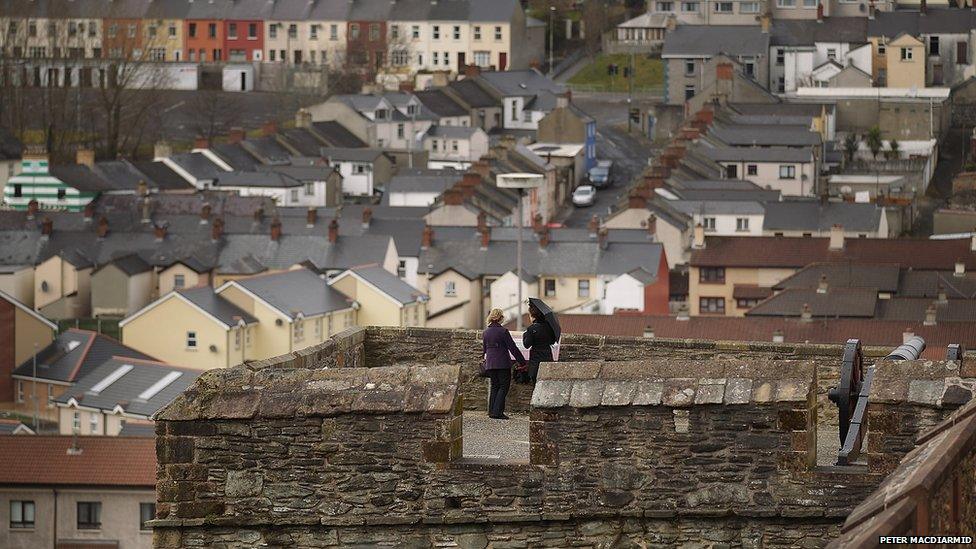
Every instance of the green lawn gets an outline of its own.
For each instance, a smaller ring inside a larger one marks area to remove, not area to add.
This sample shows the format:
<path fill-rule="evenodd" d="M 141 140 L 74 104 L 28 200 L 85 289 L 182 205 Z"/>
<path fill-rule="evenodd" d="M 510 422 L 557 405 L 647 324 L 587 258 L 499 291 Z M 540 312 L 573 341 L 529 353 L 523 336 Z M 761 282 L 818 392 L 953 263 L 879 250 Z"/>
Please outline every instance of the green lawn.
<path fill-rule="evenodd" d="M 624 68 L 630 66 L 631 56 L 627 54 L 610 55 L 606 54 L 600 54 L 592 62 L 577 73 L 569 80 L 570 84 L 599 87 L 604 91 L 613 91 L 624 92 L 628 90 L 629 83 L 627 78 L 623 78 Z M 645 55 L 634 55 L 634 65 L 636 74 L 633 84 L 635 89 L 659 87 L 663 84 L 663 67 L 660 59 L 654 58 L 649 58 Z M 612 62 L 618 65 L 618 74 L 612 77 L 608 75 L 607 68 Z"/>

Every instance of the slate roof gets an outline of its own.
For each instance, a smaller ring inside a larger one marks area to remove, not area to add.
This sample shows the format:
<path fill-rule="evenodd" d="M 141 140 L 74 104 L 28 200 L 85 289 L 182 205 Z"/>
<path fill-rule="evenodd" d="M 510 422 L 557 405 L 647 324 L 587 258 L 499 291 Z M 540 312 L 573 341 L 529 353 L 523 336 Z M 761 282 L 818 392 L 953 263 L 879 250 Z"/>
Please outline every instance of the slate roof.
<path fill-rule="evenodd" d="M 152 357 L 128 347 L 118 341 L 107 336 L 86 330 L 69 329 L 57 336 L 53 342 L 37 353 L 37 378 L 65 382 L 73 382 L 86 375 L 114 356 L 121 356 L 154 361 Z M 33 357 L 16 368 L 12 374 L 29 377 L 33 376 Z"/>
<path fill-rule="evenodd" d="M 877 232 L 884 210 L 873 203 L 828 202 L 824 204 L 817 200 L 789 200 L 780 202 L 769 202 L 764 205 L 766 213 L 763 224 L 764 231 L 792 230 L 826 231 L 836 224 L 842 225 L 846 231 L 858 231 Z"/>
<path fill-rule="evenodd" d="M 251 278 L 239 279 L 234 282 L 263 300 L 282 313 L 293 319 L 300 313 L 306 317 L 319 315 L 349 308 L 351 304 L 349 299 L 329 286 L 326 281 L 307 269 L 296 269 L 287 272 L 255 276 Z"/>
<path fill-rule="evenodd" d="M 112 357 L 80 379 L 68 390 L 54 401 L 59 404 L 66 405 L 72 397 L 79 405 L 110 412 L 117 406 L 121 406 L 127 413 L 150 417 L 184 390 L 200 375 L 202 371 L 174 367 L 161 362 L 134 360 L 123 357 Z M 125 367 L 129 370 L 108 386 L 96 393 L 91 390 L 107 377 Z M 146 391 L 169 376 L 176 377 L 149 398 L 138 398 Z"/>
<path fill-rule="evenodd" d="M 976 300 L 970 299 L 949 299 L 943 302 L 927 298 L 912 298 L 898 297 L 879 301 L 877 317 L 886 320 L 911 321 L 925 321 L 927 308 L 934 305 L 936 314 L 936 323 L 951 322 L 959 322 L 972 323 L 976 316 Z"/>
<path fill-rule="evenodd" d="M 388 296 L 392 298 L 402 305 L 405 305 L 416 302 L 424 294 L 384 269 L 378 265 L 368 265 L 370 266 L 357 267 L 349 270 Z"/>
<path fill-rule="evenodd" d="M 88 166 L 75 164 L 67 165 L 54 165 L 49 168 L 50 175 L 58 179 L 68 186 L 83 192 L 101 192 L 114 190 L 114 186 L 100 175 L 91 170 Z"/>
<path fill-rule="evenodd" d="M 17 160 L 21 159 L 23 151 L 23 145 L 11 131 L 5 128 L 0 127 L 0 160 Z"/>
<path fill-rule="evenodd" d="M 976 280 L 971 272 L 962 277 L 956 276 L 951 272 L 923 271 L 903 270 L 901 276 L 898 291 L 899 297 L 924 297 L 932 299 L 938 297 L 941 290 L 950 299 L 976 299 Z"/>
<path fill-rule="evenodd" d="M 283 130 L 278 133 L 279 139 L 283 140 L 287 146 L 289 145 L 296 149 L 298 153 L 304 156 L 318 156 L 323 143 L 309 130 L 305 128 L 293 128 Z"/>
<path fill-rule="evenodd" d="M 477 77 L 504 96 L 532 96 L 547 92 L 560 94 L 565 92 L 565 87 L 544 75 L 536 69 L 524 69 L 511 71 L 491 71 L 483 72 Z"/>
<path fill-rule="evenodd" d="M 710 214 L 718 214 L 761 215 L 764 213 L 763 204 L 755 201 L 713 201 L 691 200 L 675 200 L 668 203 L 675 209 L 687 215 L 701 214 L 705 215 Z"/>
<path fill-rule="evenodd" d="M 174 171 L 164 163 L 159 161 L 135 161 L 132 163 L 142 174 L 146 175 L 148 186 L 157 188 L 161 190 L 189 190 L 194 187 L 185 179 Z"/>
<path fill-rule="evenodd" d="M 490 93 L 486 91 L 473 80 L 469 79 L 452 81 L 448 86 L 463 101 L 472 108 L 480 108 L 501 107 L 500 102 L 495 99 Z"/>
<path fill-rule="evenodd" d="M 330 160 L 364 162 L 373 162 L 380 156 L 384 154 L 384 150 L 371 148 L 351 148 L 323 147 L 321 150 L 321 156 Z"/>
<path fill-rule="evenodd" d="M 235 170 L 246 171 L 254 170 L 260 163 L 239 143 L 223 143 L 211 145 L 211 150 Z"/>
<path fill-rule="evenodd" d="M 329 146 L 345 148 L 355 148 L 366 147 L 366 143 L 362 141 L 337 121 L 324 121 L 320 122 L 313 122 L 312 126 L 316 133 L 326 140 Z"/>
<path fill-rule="evenodd" d="M 793 147 L 709 147 L 703 146 L 696 149 L 714 161 L 739 162 L 813 162 L 812 151 Z"/>
<path fill-rule="evenodd" d="M 117 160 L 113 161 L 103 161 L 95 163 L 93 171 L 116 190 L 126 190 L 133 191 L 137 190 L 140 181 L 146 181 L 147 185 L 150 183 L 144 174 L 137 170 L 134 165 L 125 160 Z"/>
<path fill-rule="evenodd" d="M 862 44 L 867 43 L 867 30 L 870 22 L 864 17 L 825 17 L 821 22 L 814 19 L 799 20 L 779 19 L 774 20 L 770 28 L 769 41 L 771 46 L 808 46 L 813 47 L 816 42 L 841 42 L 855 44 Z M 879 12 L 877 16 L 881 15 L 886 12 Z"/>
<path fill-rule="evenodd" d="M 193 152 L 189 153 L 178 153 L 169 157 L 172 161 L 197 179 L 215 179 L 226 172 L 216 165 L 205 155 L 199 152 Z"/>
<path fill-rule="evenodd" d="M 674 57 L 678 58 L 689 57 L 709 57 L 721 53 L 731 56 L 751 56 L 768 55 L 770 38 L 768 33 L 763 33 L 760 26 L 722 25 L 680 25 L 666 34 L 661 56 L 663 58 Z"/>
<path fill-rule="evenodd" d="M 450 170 L 406 169 L 393 176 L 386 187 L 386 194 L 410 192 L 432 192 L 441 193 L 449 188 L 464 175 L 460 172 Z"/>
<path fill-rule="evenodd" d="M 960 9 L 929 7 L 923 16 L 918 10 L 900 10 L 889 12 L 879 11 L 873 20 L 868 21 L 866 30 L 867 36 L 893 38 L 903 33 L 915 36 L 937 34 L 969 34 L 970 30 L 976 27 L 976 15 L 970 9 Z"/>
<path fill-rule="evenodd" d="M 901 269 L 898 264 L 829 263 L 816 263 L 807 266 L 774 285 L 774 289 L 810 289 L 818 287 L 822 276 L 826 276 L 828 288 L 873 288 L 881 292 L 897 293 L 899 289 Z"/>
<path fill-rule="evenodd" d="M 822 142 L 820 134 L 811 131 L 807 126 L 767 125 L 728 125 L 714 124 L 707 135 L 715 138 L 728 145 L 737 146 L 775 146 L 804 147 L 818 145 Z"/>
<path fill-rule="evenodd" d="M 145 261 L 136 254 L 128 254 L 101 265 L 94 270 L 92 274 L 99 271 L 106 266 L 113 265 L 126 274 L 131 276 L 152 270 L 152 266 Z"/>
<path fill-rule="evenodd" d="M 430 90 L 413 92 L 414 94 L 421 102 L 426 107 L 436 114 L 441 117 L 451 117 L 468 116 L 469 112 L 441 89 Z"/>
<path fill-rule="evenodd" d="M 87 436 L 83 437 L 36 435 L 33 436 L 0 437 L 0 461 L 5 465 L 0 470 L 0 485 L 24 485 L 126 487 L 153 491 L 156 481 L 156 458 L 154 438 Z M 81 452 L 68 452 L 72 446 L 80 448 Z"/>
<path fill-rule="evenodd" d="M 870 318 L 875 316 L 876 307 L 878 303 L 877 290 L 873 288 L 849 288 L 829 287 L 825 293 L 821 293 L 816 289 L 788 289 L 770 297 L 756 305 L 745 314 L 749 316 L 787 316 L 796 317 L 801 316 L 802 309 L 805 304 L 809 305 L 813 317 L 861 317 Z"/>
<path fill-rule="evenodd" d="M 290 234 L 286 232 L 277 242 L 271 240 L 264 234 L 229 234 L 224 236 L 224 244 L 219 254 L 218 271 L 222 273 L 246 274 L 249 272 L 234 270 L 244 266 L 252 272 L 260 265 L 267 269 L 286 269 L 307 261 L 318 270 L 343 270 L 354 266 L 385 261 L 391 237 L 379 235 L 340 236 L 335 244 L 328 242 L 326 229 L 321 226 L 316 234 Z"/>
<path fill-rule="evenodd" d="M 265 163 L 280 164 L 288 164 L 291 153 L 285 148 L 272 136 L 264 136 L 258 138 L 245 140 L 241 142 L 242 146 Z"/>
<path fill-rule="evenodd" d="M 434 125 L 427 130 L 427 136 L 461 140 L 470 139 L 477 131 L 484 131 L 477 127 L 452 126 Z"/>
<path fill-rule="evenodd" d="M 956 259 L 962 260 L 968 270 L 976 269 L 976 254 L 969 250 L 969 240 L 881 239 L 859 238 L 846 238 L 843 250 L 828 250 L 829 238 L 743 237 L 716 237 L 706 237 L 706 248 L 692 250 L 690 264 L 694 266 L 713 266 L 767 268 L 800 268 L 815 262 L 828 262 L 849 261 L 865 263 L 898 263 L 904 268 L 945 271 L 953 270 Z"/>
<path fill-rule="evenodd" d="M 222 172 L 218 178 L 214 181 L 214 187 L 218 188 L 222 186 L 235 187 L 257 187 L 284 188 L 299 187 L 303 185 L 303 182 L 279 171 L 270 169 L 266 171 L 248 172 Z"/>
<path fill-rule="evenodd" d="M 178 290 L 179 294 L 217 319 L 228 327 L 235 326 L 242 320 L 247 324 L 256 323 L 257 319 L 252 316 L 215 292 L 213 287 L 205 285 L 197 287 Z"/>

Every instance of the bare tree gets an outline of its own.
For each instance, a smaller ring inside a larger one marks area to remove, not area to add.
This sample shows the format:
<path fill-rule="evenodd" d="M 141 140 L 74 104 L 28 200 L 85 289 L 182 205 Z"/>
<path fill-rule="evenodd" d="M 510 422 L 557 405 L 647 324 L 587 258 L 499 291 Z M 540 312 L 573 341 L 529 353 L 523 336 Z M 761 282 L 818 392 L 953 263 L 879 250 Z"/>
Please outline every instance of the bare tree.
<path fill-rule="evenodd" d="M 188 104 L 189 113 L 193 121 L 193 127 L 197 134 L 210 140 L 220 135 L 225 135 L 230 128 L 241 124 L 242 101 L 234 93 L 227 93 L 214 90 L 197 91 Z"/>

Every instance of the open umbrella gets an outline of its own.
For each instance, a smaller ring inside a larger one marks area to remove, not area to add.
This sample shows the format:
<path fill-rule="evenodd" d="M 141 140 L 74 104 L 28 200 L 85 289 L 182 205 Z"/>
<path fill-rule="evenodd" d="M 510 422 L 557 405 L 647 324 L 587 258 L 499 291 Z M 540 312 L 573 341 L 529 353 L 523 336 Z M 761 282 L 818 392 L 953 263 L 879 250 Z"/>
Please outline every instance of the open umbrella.
<path fill-rule="evenodd" d="M 556 313 L 544 302 L 540 299 L 536 298 L 528 298 L 529 304 L 538 309 L 542 314 L 545 321 L 551 329 L 554 335 L 555 342 L 559 341 L 561 334 L 561 328 Z"/>

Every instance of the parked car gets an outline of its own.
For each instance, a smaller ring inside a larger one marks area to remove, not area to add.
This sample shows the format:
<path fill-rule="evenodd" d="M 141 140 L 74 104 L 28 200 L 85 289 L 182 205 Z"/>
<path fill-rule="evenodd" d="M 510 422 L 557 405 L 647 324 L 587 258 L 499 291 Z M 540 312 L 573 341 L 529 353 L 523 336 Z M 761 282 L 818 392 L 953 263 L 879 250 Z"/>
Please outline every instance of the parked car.
<path fill-rule="evenodd" d="M 612 174 L 613 168 L 613 161 L 609 160 L 601 160 L 592 168 L 588 171 L 588 181 L 594 186 L 600 188 L 611 186 L 613 182 Z"/>
<path fill-rule="evenodd" d="M 572 201 L 575 206 L 580 207 L 591 206 L 595 203 L 596 193 L 596 188 L 591 185 L 581 185 L 574 190 L 572 197 Z"/>

